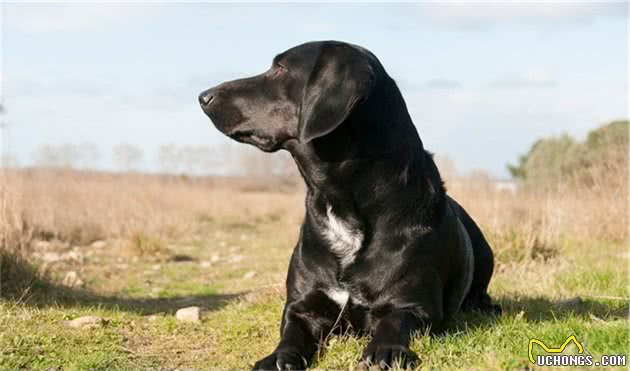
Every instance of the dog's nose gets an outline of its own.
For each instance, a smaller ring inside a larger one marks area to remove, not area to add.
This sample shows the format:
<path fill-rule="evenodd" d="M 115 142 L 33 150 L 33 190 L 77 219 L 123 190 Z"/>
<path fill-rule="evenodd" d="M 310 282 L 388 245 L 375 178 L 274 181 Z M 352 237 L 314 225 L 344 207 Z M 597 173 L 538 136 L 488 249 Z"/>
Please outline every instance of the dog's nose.
<path fill-rule="evenodd" d="M 198 99 L 200 104 L 203 106 L 209 106 L 212 102 L 213 101 L 215 96 L 215 92 L 214 89 L 210 89 L 205 91 L 200 94 Z"/>

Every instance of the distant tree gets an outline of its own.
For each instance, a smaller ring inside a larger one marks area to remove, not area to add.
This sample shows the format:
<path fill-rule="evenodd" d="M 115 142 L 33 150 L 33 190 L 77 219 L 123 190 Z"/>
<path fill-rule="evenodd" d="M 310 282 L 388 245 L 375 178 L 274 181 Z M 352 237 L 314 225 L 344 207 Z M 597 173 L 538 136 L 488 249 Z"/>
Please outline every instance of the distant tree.
<path fill-rule="evenodd" d="M 270 155 L 250 146 L 240 146 L 237 153 L 238 161 L 238 170 L 245 175 L 254 176 L 261 176 L 272 175 L 273 165 L 273 159 Z"/>
<path fill-rule="evenodd" d="M 218 148 L 211 147 L 207 146 L 202 146 L 197 148 L 197 155 L 196 159 L 199 170 L 202 174 L 216 174 L 220 172 L 222 164 L 224 163 L 224 153 Z"/>
<path fill-rule="evenodd" d="M 575 151 L 577 143 L 569 136 L 565 134 L 559 137 L 554 137 L 540 140 L 534 144 L 529 154 L 525 169 L 525 173 L 528 179 L 542 181 L 551 181 L 556 180 L 565 175 L 564 170 L 567 170 L 567 166 L 571 158 L 570 153 Z"/>
<path fill-rule="evenodd" d="M 585 143 L 589 149 L 594 150 L 611 147 L 623 147 L 628 145 L 629 133 L 629 120 L 618 120 L 602 126 L 589 132 Z"/>
<path fill-rule="evenodd" d="M 61 162 L 58 156 L 56 149 L 50 145 L 46 144 L 39 147 L 33 154 L 33 160 L 35 165 L 39 167 L 59 167 Z"/>
<path fill-rule="evenodd" d="M 186 146 L 180 146 L 173 144 L 160 146 L 158 153 L 158 161 L 161 172 L 175 174 L 200 175 L 204 175 L 218 173 L 225 159 L 229 157 L 228 152 L 202 145 L 198 146 L 184 145 Z"/>
<path fill-rule="evenodd" d="M 220 164 L 221 160 L 219 153 L 209 146 L 205 146 L 183 146 L 178 149 L 179 156 L 181 159 L 184 173 L 191 175 L 197 175 L 210 174 L 216 171 Z"/>
<path fill-rule="evenodd" d="M 135 146 L 128 144 L 118 144 L 113 150 L 114 163 L 117 169 L 120 171 L 126 172 L 137 171 L 141 162 L 143 158 L 143 154 L 142 150 Z"/>
<path fill-rule="evenodd" d="M 182 166 L 182 160 L 177 146 L 173 144 L 161 145 L 158 152 L 158 161 L 161 172 L 166 173 L 173 174 L 177 174 L 181 172 Z"/>
<path fill-rule="evenodd" d="M 20 163 L 18 157 L 11 153 L 5 153 L 7 154 L 2 154 L 0 158 L 0 166 L 6 168 L 15 168 L 20 166 Z"/>
<path fill-rule="evenodd" d="M 75 146 L 68 144 L 60 145 L 58 146 L 45 144 L 38 148 L 34 155 L 35 164 L 40 167 L 53 168 L 69 168 L 76 167 L 78 160 L 79 154 Z"/>
<path fill-rule="evenodd" d="M 70 145 L 76 147 L 72 150 L 76 153 L 76 166 L 80 168 L 87 169 L 92 169 L 97 168 L 100 158 L 100 153 L 97 146 L 93 143 L 84 143 L 76 145 Z"/>
<path fill-rule="evenodd" d="M 561 136 L 540 139 L 533 144 L 527 154 L 520 156 L 517 165 L 508 164 L 508 169 L 514 178 L 525 180 L 526 182 L 539 185 L 554 184 L 568 180 L 585 185 L 594 184 L 602 181 L 602 177 L 610 176 L 619 173 L 627 173 L 628 153 L 628 136 L 629 122 L 625 120 L 612 122 L 590 131 L 584 142 L 578 142 L 566 134 Z M 604 169 L 614 169 L 615 172 L 608 171 Z"/>
<path fill-rule="evenodd" d="M 518 163 L 516 165 L 512 164 L 507 164 L 507 168 L 512 178 L 519 180 L 523 180 L 526 178 L 525 169 L 527 159 L 527 155 L 520 155 L 518 159 Z"/>
<path fill-rule="evenodd" d="M 559 137 L 544 138 L 539 140 L 534 143 L 527 154 L 520 156 L 517 165 L 508 165 L 508 169 L 513 177 L 523 179 L 549 179 L 558 177 L 567 159 L 567 154 L 575 144 L 574 140 L 566 134 Z"/>
<path fill-rule="evenodd" d="M 68 143 L 59 145 L 50 145 L 46 144 L 42 146 L 33 154 L 35 166 L 53 168 L 91 168 L 95 167 L 100 157 L 98 150 L 94 144 L 87 143 L 81 144 L 74 144 Z"/>

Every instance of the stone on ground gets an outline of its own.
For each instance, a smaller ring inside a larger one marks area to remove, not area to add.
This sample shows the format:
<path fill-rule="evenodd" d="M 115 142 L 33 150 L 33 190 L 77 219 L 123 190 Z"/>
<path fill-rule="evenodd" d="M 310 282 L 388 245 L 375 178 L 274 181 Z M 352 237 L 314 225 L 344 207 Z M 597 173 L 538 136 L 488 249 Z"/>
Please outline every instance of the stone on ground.
<path fill-rule="evenodd" d="M 176 311 L 176 317 L 177 321 L 184 322 L 199 322 L 200 320 L 200 308 L 196 306 L 192 306 L 190 307 L 182 308 Z"/>
<path fill-rule="evenodd" d="M 66 325 L 72 328 L 90 328 L 99 327 L 105 324 L 106 320 L 100 317 L 96 316 L 83 316 L 69 321 L 65 321 Z"/>

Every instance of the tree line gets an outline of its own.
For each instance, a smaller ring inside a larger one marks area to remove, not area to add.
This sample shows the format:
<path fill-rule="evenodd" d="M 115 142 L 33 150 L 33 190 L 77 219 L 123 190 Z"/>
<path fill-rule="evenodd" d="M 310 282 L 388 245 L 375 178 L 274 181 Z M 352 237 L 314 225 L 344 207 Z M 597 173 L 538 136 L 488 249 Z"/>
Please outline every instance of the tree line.
<path fill-rule="evenodd" d="M 516 164 L 509 164 L 508 169 L 513 177 L 522 181 L 527 184 L 548 185 L 552 186 L 569 182 L 577 183 L 588 186 L 600 184 L 611 179 L 627 178 L 628 160 L 629 120 L 620 120 L 610 122 L 590 131 L 584 140 L 580 141 L 566 134 L 554 137 L 541 138 L 533 144 L 527 153 L 521 156 Z"/>
<path fill-rule="evenodd" d="M 296 170 L 289 154 L 281 152 L 272 154 L 264 153 L 254 148 L 227 144 L 222 146 L 188 145 L 167 144 L 160 146 L 154 158 L 148 158 L 140 147 L 130 144 L 124 143 L 116 146 L 112 149 L 111 156 L 112 163 L 115 169 L 120 172 L 137 172 L 144 171 L 151 166 L 160 173 L 194 175 L 214 175 L 219 174 L 242 175 L 277 175 L 284 176 L 295 175 Z M 44 144 L 32 154 L 33 166 L 41 168 L 98 169 L 102 161 L 102 155 L 94 144 L 86 143 L 76 144 L 70 143 L 58 145 Z"/>

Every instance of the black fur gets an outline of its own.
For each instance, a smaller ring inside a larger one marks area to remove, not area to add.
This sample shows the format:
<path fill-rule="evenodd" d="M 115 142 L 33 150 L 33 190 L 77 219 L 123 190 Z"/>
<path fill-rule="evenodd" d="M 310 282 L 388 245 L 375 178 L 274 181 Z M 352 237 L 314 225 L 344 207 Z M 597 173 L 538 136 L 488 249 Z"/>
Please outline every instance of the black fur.
<path fill-rule="evenodd" d="M 439 172 L 430 154 L 425 151 L 399 90 L 375 56 L 361 47 L 340 42 L 325 41 L 302 44 L 278 55 L 269 70 L 258 76 L 224 83 L 202 93 L 199 98 L 202 108 L 219 130 L 236 140 L 254 145 L 265 151 L 286 150 L 291 153 L 307 185 L 306 210 L 299 240 L 291 258 L 287 280 L 287 300 L 281 323 L 281 340 L 274 352 L 254 365 L 254 369 L 302 369 L 307 367 L 323 339 L 330 333 L 340 317 L 339 326 L 374 335 L 362 355 L 362 361 L 388 367 L 398 358 L 405 364 L 412 364 L 417 357 L 408 348 L 411 336 L 418 330 L 438 327 L 459 308 L 499 312 L 499 307 L 492 304 L 487 289 L 493 270 L 493 255 L 479 228 L 466 212 L 446 194 Z M 359 248 L 349 263 L 332 247 L 336 241 L 330 239 L 331 221 L 329 213 L 342 223 L 349 236 L 361 236 Z M 332 290 L 349 293 L 346 305 L 333 300 Z M 467 237 L 472 243 L 472 257 L 466 244 Z"/>

